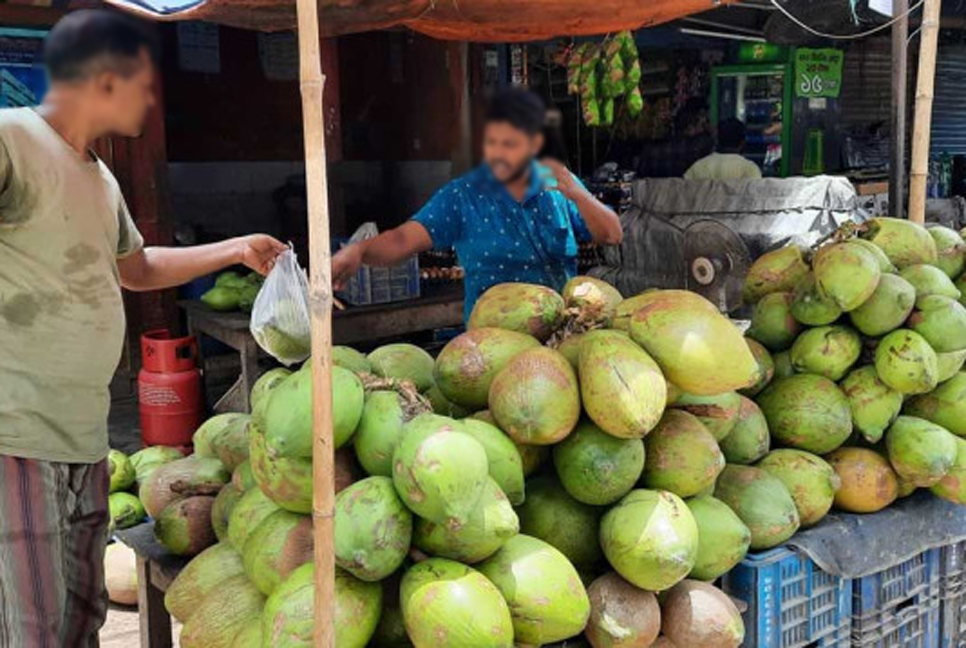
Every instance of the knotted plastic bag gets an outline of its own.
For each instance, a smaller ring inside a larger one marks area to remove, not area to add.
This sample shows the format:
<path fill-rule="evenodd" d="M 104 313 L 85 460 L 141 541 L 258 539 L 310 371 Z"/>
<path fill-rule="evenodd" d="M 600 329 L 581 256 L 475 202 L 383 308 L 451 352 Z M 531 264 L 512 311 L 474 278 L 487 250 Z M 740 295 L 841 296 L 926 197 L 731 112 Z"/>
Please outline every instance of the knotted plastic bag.
<path fill-rule="evenodd" d="M 308 297 L 308 283 L 304 270 L 299 266 L 295 252 L 289 249 L 278 256 L 274 267 L 266 279 L 253 305 L 250 326 L 251 333 L 261 348 L 286 366 L 307 360 L 311 351 L 311 322 Z"/>

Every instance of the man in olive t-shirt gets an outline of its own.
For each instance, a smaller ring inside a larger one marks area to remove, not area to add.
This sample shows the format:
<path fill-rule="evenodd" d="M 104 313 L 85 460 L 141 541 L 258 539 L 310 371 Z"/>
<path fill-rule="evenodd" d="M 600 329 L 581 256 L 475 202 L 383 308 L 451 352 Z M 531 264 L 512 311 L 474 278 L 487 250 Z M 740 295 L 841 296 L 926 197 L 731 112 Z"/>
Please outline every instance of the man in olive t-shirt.
<path fill-rule="evenodd" d="M 111 171 L 89 151 L 95 139 L 110 135 L 137 136 L 154 101 L 152 91 L 156 48 L 153 36 L 132 19 L 101 10 L 71 13 L 49 32 L 44 48 L 51 88 L 41 107 L 0 110 L 0 646 L 94 646 L 107 609 L 102 567 L 108 522 L 107 422 L 110 380 L 120 357 L 125 326 L 121 289 L 150 290 L 174 286 L 239 262 L 266 273 L 284 245 L 260 234 L 189 249 L 145 248 Z"/>

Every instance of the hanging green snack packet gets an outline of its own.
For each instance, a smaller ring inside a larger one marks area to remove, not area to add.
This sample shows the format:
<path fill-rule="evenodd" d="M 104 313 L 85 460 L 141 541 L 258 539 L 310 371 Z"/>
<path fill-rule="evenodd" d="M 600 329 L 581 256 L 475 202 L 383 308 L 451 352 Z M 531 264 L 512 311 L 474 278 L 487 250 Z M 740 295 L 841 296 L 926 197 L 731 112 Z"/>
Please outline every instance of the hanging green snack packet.
<path fill-rule="evenodd" d="M 599 61 L 599 49 L 592 45 L 582 56 L 580 67 L 580 91 L 581 97 L 585 102 L 597 98 L 598 94 L 598 76 L 597 72 Z"/>
<path fill-rule="evenodd" d="M 599 126 L 601 122 L 601 114 L 600 105 L 596 98 L 588 100 L 584 98 L 583 103 L 583 115 L 586 126 Z"/>
<path fill-rule="evenodd" d="M 627 96 L 627 100 L 626 100 L 628 112 L 630 116 L 635 118 L 640 115 L 643 109 L 644 105 L 643 97 L 641 93 L 640 88 L 635 86 Z"/>
<path fill-rule="evenodd" d="M 625 71 L 624 84 L 625 92 L 630 93 L 639 86 L 642 74 L 641 71 L 640 60 L 635 59 Z"/>
<path fill-rule="evenodd" d="M 624 60 L 625 66 L 638 59 L 639 55 L 638 49 L 633 34 L 628 31 L 622 31 L 614 39 L 620 43 L 621 55 Z"/>
<path fill-rule="evenodd" d="M 604 67 L 604 71 L 601 82 L 601 91 L 603 96 L 607 98 L 612 98 L 617 97 L 623 94 L 625 89 L 624 80 L 625 75 L 623 62 L 618 53 L 608 57 Z"/>
<path fill-rule="evenodd" d="M 600 121 L 603 126 L 611 125 L 614 123 L 615 101 L 612 97 L 605 100 L 602 108 L 602 112 Z"/>
<path fill-rule="evenodd" d="M 570 55 L 567 62 L 567 72 L 568 94 L 578 94 L 581 90 L 581 64 L 583 59 L 590 47 L 590 43 L 585 43 L 576 46 Z"/>

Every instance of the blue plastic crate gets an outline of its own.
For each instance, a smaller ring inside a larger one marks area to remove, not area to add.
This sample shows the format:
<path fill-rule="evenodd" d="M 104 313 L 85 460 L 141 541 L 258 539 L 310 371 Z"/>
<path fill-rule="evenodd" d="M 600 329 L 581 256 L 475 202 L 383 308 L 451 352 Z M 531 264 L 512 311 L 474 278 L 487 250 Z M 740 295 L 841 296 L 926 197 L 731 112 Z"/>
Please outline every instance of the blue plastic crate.
<path fill-rule="evenodd" d="M 944 648 L 957 648 L 966 645 L 966 542 L 961 542 L 940 548 L 940 625 L 941 629 L 940 646 Z"/>
<path fill-rule="evenodd" d="M 852 581 L 826 573 L 805 555 L 784 546 L 758 554 L 750 554 L 737 566 L 722 578 L 722 588 L 729 594 L 747 603 L 748 607 L 743 615 L 746 631 L 744 646 L 751 648 L 846 648 L 850 647 L 852 592 Z"/>
<path fill-rule="evenodd" d="M 852 620 L 853 646 L 859 648 L 938 648 L 940 639 L 940 549 L 931 549 L 880 572 L 855 580 L 853 587 L 853 616 Z"/>

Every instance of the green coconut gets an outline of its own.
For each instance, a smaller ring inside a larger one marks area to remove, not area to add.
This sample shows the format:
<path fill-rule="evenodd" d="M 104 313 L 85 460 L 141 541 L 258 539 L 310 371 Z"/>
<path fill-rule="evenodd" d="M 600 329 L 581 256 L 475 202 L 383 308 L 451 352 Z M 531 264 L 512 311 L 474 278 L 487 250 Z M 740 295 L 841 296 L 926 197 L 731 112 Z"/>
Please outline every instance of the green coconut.
<path fill-rule="evenodd" d="M 865 366 L 854 370 L 841 382 L 840 387 L 848 399 L 851 409 L 854 428 L 870 443 L 877 443 L 882 437 L 885 431 L 900 413 L 903 403 L 903 395 L 885 384 L 879 379 L 874 366 Z"/>
<path fill-rule="evenodd" d="M 233 508 L 240 500 L 244 493 L 237 488 L 231 483 L 225 485 L 216 497 L 212 505 L 211 514 L 211 524 L 216 537 L 219 542 L 227 540 L 227 532 L 230 515 Z"/>
<path fill-rule="evenodd" d="M 494 425 L 478 419 L 464 419 L 461 424 L 466 433 L 473 437 L 484 447 L 487 456 L 489 476 L 494 480 L 513 506 L 522 504 L 525 498 L 524 471 L 523 461 L 517 447 L 509 437 Z"/>
<path fill-rule="evenodd" d="M 848 314 L 853 326 L 865 335 L 875 337 L 883 335 L 901 326 L 912 311 L 916 300 L 916 291 L 913 285 L 898 275 L 886 274 L 880 278 L 880 282 L 870 298 Z"/>
<path fill-rule="evenodd" d="M 726 438 L 736 426 L 738 422 L 742 399 L 738 392 L 728 392 L 711 396 L 698 396 L 686 393 L 682 393 L 672 405 L 673 408 L 685 411 L 697 417 L 717 441 Z"/>
<path fill-rule="evenodd" d="M 157 518 L 165 507 L 178 499 L 199 495 L 215 496 L 230 479 L 230 475 L 218 459 L 203 457 L 193 455 L 164 464 L 156 468 L 140 486 L 138 495 L 149 516 Z"/>
<path fill-rule="evenodd" d="M 443 349 L 435 361 L 435 380 L 443 395 L 451 401 L 471 410 L 486 409 L 490 386 L 497 373 L 516 355 L 522 351 L 540 346 L 539 342 L 530 335 L 500 328 L 485 327 L 472 329 L 454 338 Z"/>
<path fill-rule="evenodd" d="M 231 648 L 234 639 L 252 618 L 260 616 L 266 599 L 247 579 L 244 575 L 238 575 L 223 581 L 199 603 L 192 614 L 187 618 L 181 631 L 179 645 L 183 648 Z"/>
<path fill-rule="evenodd" d="M 840 510 L 853 513 L 873 513 L 888 507 L 898 497 L 898 479 L 887 459 L 877 451 L 865 448 L 849 447 L 841 447 L 826 456 L 826 461 L 832 466 L 839 478 L 840 484 L 835 494 L 834 506 Z"/>
<path fill-rule="evenodd" d="M 772 355 L 775 368 L 773 381 L 783 378 L 789 377 L 795 374 L 795 371 L 791 360 L 790 351 L 783 351 Z"/>
<path fill-rule="evenodd" d="M 790 314 L 794 296 L 791 292 L 784 293 L 772 293 L 764 297 L 756 304 L 752 314 L 751 325 L 747 332 L 748 337 L 758 341 L 771 351 L 775 352 L 788 349 L 801 330 L 801 324 Z"/>
<path fill-rule="evenodd" d="M 435 363 L 432 357 L 424 349 L 408 343 L 397 343 L 383 346 L 376 349 L 367 356 L 372 369 L 372 373 L 380 377 L 412 382 L 421 393 L 427 390 L 435 384 L 433 376 Z"/>
<path fill-rule="evenodd" d="M 938 382 L 942 383 L 948 380 L 954 376 L 963 368 L 964 362 L 966 362 L 966 349 L 959 351 L 941 353 L 937 353 L 937 364 Z"/>
<path fill-rule="evenodd" d="M 502 283 L 491 287 L 482 294 L 476 302 L 467 323 L 467 329 L 485 328 L 498 328 L 527 334 L 541 341 L 546 341 L 562 322 L 564 317 L 565 305 L 563 297 L 550 288 L 534 284 L 520 283 Z"/>
<path fill-rule="evenodd" d="M 851 242 L 842 242 L 824 246 L 817 251 L 813 259 L 813 269 L 818 286 L 846 312 L 856 309 L 873 294 L 880 280 L 881 270 L 876 257 L 862 246 Z"/>
<path fill-rule="evenodd" d="M 430 405 L 433 412 L 440 415 L 456 419 L 461 419 L 471 415 L 473 411 L 457 404 L 447 399 L 438 386 L 434 384 L 430 389 L 426 391 L 423 395 Z"/>
<path fill-rule="evenodd" d="M 110 494 L 108 499 L 110 519 L 114 529 L 125 529 L 136 525 L 145 520 L 146 513 L 143 505 L 135 495 L 125 492 L 116 492 Z"/>
<path fill-rule="evenodd" d="M 412 644 L 406 630 L 400 602 L 400 587 L 402 574 L 398 573 L 382 582 L 383 592 L 383 606 L 377 627 L 371 639 L 370 645 L 382 648 L 410 648 Z"/>
<path fill-rule="evenodd" d="M 134 485 L 137 477 L 136 472 L 127 455 L 117 450 L 111 449 L 108 454 L 108 466 L 110 478 L 109 492 L 114 493 L 127 490 Z"/>
<path fill-rule="evenodd" d="M 937 258 L 935 265 L 943 271 L 950 278 L 958 277 L 966 267 L 966 243 L 958 232 L 947 227 L 934 225 L 926 229 L 935 242 L 937 250 Z"/>
<path fill-rule="evenodd" d="M 255 488 L 248 491 L 236 503 L 229 515 L 227 530 L 227 543 L 240 553 L 244 548 L 245 542 L 252 531 L 267 517 L 281 509 L 259 489 Z"/>
<path fill-rule="evenodd" d="M 756 303 L 765 295 L 777 292 L 788 292 L 794 290 L 804 279 L 809 273 L 809 267 L 803 258 L 802 249 L 794 245 L 790 245 L 766 253 L 758 257 L 751 266 L 746 277 L 743 292 L 744 301 L 748 303 Z"/>
<path fill-rule="evenodd" d="M 797 372 L 821 375 L 833 381 L 839 381 L 858 359 L 862 349 L 862 342 L 857 332 L 848 326 L 835 325 L 808 329 L 796 339 L 791 349 L 791 360 Z"/>
<path fill-rule="evenodd" d="M 222 542 L 207 548 L 188 563 L 178 574 L 166 590 L 164 599 L 165 607 L 174 618 L 183 623 L 191 616 L 208 594 L 218 589 L 225 580 L 245 575 L 241 557 L 230 545 Z"/>
<path fill-rule="evenodd" d="M 804 451 L 792 449 L 779 449 L 771 452 L 758 463 L 757 467 L 777 478 L 785 485 L 795 504 L 802 528 L 807 528 L 819 522 L 830 510 L 840 483 L 838 476 L 831 466 L 818 456 Z"/>
<path fill-rule="evenodd" d="M 231 648 L 262 648 L 263 644 L 262 631 L 262 619 L 257 617 L 249 620 L 242 628 L 232 641 Z"/>
<path fill-rule="evenodd" d="M 514 638 L 517 643 L 540 645 L 563 640 L 578 634 L 584 629 L 590 614 L 590 606 L 586 591 L 574 567 L 560 551 L 539 539 L 525 535 L 518 535 L 511 539 L 494 555 L 479 565 L 479 571 L 492 582 L 503 596 L 509 608 L 513 624 Z"/>
<path fill-rule="evenodd" d="M 966 272 L 962 274 L 954 280 L 954 285 L 960 290 L 961 294 L 959 301 L 965 305 L 966 305 Z"/>
<path fill-rule="evenodd" d="M 297 513 L 308 514 L 312 509 L 312 459 L 298 457 L 290 458 L 270 456 L 266 449 L 264 436 L 256 426 L 250 436 L 250 463 L 253 474 L 260 490 L 281 508 Z"/>
<path fill-rule="evenodd" d="M 192 443 L 195 456 L 209 458 L 217 458 L 217 454 L 212 444 L 212 440 L 232 428 L 245 428 L 250 418 L 247 414 L 231 412 L 213 416 L 204 422 L 193 434 Z"/>
<path fill-rule="evenodd" d="M 567 493 L 556 480 L 549 476 L 540 476 L 527 481 L 527 501 L 517 509 L 520 523 L 520 532 L 543 540 L 558 549 L 581 573 L 593 571 L 603 559 L 598 537 L 599 522 L 601 509 L 578 502 Z"/>
<path fill-rule="evenodd" d="M 960 298 L 961 292 L 944 272 L 936 266 L 928 264 L 915 264 L 902 269 L 899 274 L 915 288 L 917 301 L 931 295 L 940 295 L 956 300 Z"/>
<path fill-rule="evenodd" d="M 645 591 L 629 583 L 613 571 L 597 578 L 588 588 L 588 595 L 591 605 L 591 612 L 585 633 L 592 646 L 599 648 L 632 648 L 652 646 L 660 631 L 661 624 L 659 603 L 654 593 Z"/>
<path fill-rule="evenodd" d="M 870 241 L 883 250 L 894 266 L 900 269 L 917 264 L 935 264 L 938 259 L 936 242 L 925 227 L 905 219 L 879 217 L 867 222 L 861 236 Z"/>
<path fill-rule="evenodd" d="M 647 289 L 641 293 L 632 297 L 625 299 L 618 304 L 612 324 L 612 329 L 629 332 L 631 317 L 645 304 L 651 300 L 650 294 L 658 289 Z"/>
<path fill-rule="evenodd" d="M 641 439 L 659 422 L 666 401 L 666 383 L 659 367 L 649 355 L 626 336 L 615 331 L 597 330 L 584 335 L 579 358 L 579 376 L 581 397 L 587 414 L 601 429 L 612 436 L 628 439 Z"/>
<path fill-rule="evenodd" d="M 169 553 L 179 556 L 194 556 L 215 543 L 217 538 L 211 525 L 211 512 L 215 498 L 210 496 L 194 496 L 174 501 L 163 509 L 155 520 L 154 533 L 157 540 Z"/>
<path fill-rule="evenodd" d="M 917 300 L 917 308 L 909 318 L 907 326 L 921 335 L 937 353 L 957 352 L 966 349 L 966 308 L 954 299 L 937 295 L 932 295 Z M 938 379 L 938 363 L 937 365 L 937 381 Z"/>
<path fill-rule="evenodd" d="M 686 504 L 671 492 L 636 489 L 631 492 L 603 516 L 600 527 L 600 542 L 604 553 L 611 565 L 624 578 L 636 586 L 649 591 L 662 591 L 672 586 L 690 573 L 696 563 L 698 552 L 698 527 Z"/>
<path fill-rule="evenodd" d="M 929 421 L 911 416 L 899 416 L 890 427 L 885 437 L 888 456 L 893 468 L 901 479 L 918 487 L 930 487 L 946 475 L 955 462 L 957 451 L 955 437 L 944 428 Z"/>
<path fill-rule="evenodd" d="M 180 449 L 166 446 L 152 446 L 143 449 L 129 456 L 130 463 L 134 467 L 136 475 L 136 481 L 138 485 L 142 484 L 158 467 L 176 460 L 184 458 L 184 454 Z"/>
<path fill-rule="evenodd" d="M 557 351 L 564 356 L 575 370 L 579 370 L 579 362 L 580 350 L 585 334 L 583 333 L 577 333 L 567 336 L 557 347 Z M 620 332 L 625 334 L 625 331 Z"/>
<path fill-rule="evenodd" d="M 551 450 L 550 446 L 539 446 L 523 444 L 510 437 L 519 454 L 522 462 L 524 477 L 528 477 L 538 470 L 550 456 Z M 470 419 L 483 421 L 499 429 L 496 421 L 488 409 L 471 415 Z"/>
<path fill-rule="evenodd" d="M 353 444 L 356 456 L 360 464 L 369 475 L 392 476 L 392 457 L 402 435 L 404 425 L 417 415 L 427 411 L 424 402 L 416 398 L 407 397 L 405 393 L 394 390 L 379 390 L 370 392 L 366 400 L 354 437 Z"/>
<path fill-rule="evenodd" d="M 745 557 L 751 542 L 751 532 L 736 514 L 724 503 L 709 495 L 705 495 L 688 499 L 686 503 L 695 521 L 698 531 L 698 549 L 696 561 L 688 577 L 705 581 L 712 581 L 729 571 Z"/>
<path fill-rule="evenodd" d="M 612 319 L 618 305 L 623 299 L 621 293 L 612 285 L 600 279 L 587 276 L 575 276 L 566 283 L 561 293 L 567 307 L 580 309 L 606 321 Z"/>
<path fill-rule="evenodd" d="M 834 299 L 827 295 L 818 284 L 813 274 L 809 273 L 805 279 L 795 288 L 793 300 L 790 309 L 791 314 L 799 323 L 809 326 L 821 326 L 831 324 L 841 316 L 842 310 Z"/>
<path fill-rule="evenodd" d="M 231 425 L 226 426 L 220 434 L 209 437 L 208 442 L 214 457 L 218 459 L 229 472 L 233 472 L 238 465 L 248 460 L 249 452 L 249 425 L 251 417 L 245 416 L 234 420 Z"/>
<path fill-rule="evenodd" d="M 311 458 L 313 445 L 312 398 L 312 377 L 307 365 L 272 391 L 264 414 L 264 433 L 266 446 L 271 456 L 287 458 Z M 365 400 L 365 392 L 362 382 L 354 372 L 338 366 L 332 366 L 333 437 L 335 447 L 339 448 L 350 440 L 361 418 Z"/>
<path fill-rule="evenodd" d="M 465 522 L 461 524 L 439 524 L 417 517 L 413 539 L 414 545 L 427 554 L 471 564 L 477 563 L 489 557 L 502 547 L 508 540 L 519 532 L 519 520 L 510 503 L 496 482 L 491 478 L 487 482 L 479 501 Z"/>
<path fill-rule="evenodd" d="M 466 521 L 484 490 L 488 476 L 488 459 L 484 447 L 455 421 L 432 414 L 421 414 L 405 425 L 403 436 L 394 453 L 393 460 L 393 478 L 396 489 L 404 503 L 420 517 L 439 523 L 461 523 Z"/>
<path fill-rule="evenodd" d="M 301 648 L 315 645 L 314 632 L 314 565 L 310 563 L 296 568 L 278 587 L 266 602 L 261 618 L 263 645 L 273 648 Z M 375 632 L 382 607 L 382 587 L 377 583 L 365 582 L 340 569 L 336 569 L 334 614 L 335 620 L 335 644 L 341 648 L 364 648 Z"/>
<path fill-rule="evenodd" d="M 358 374 L 372 373 L 372 366 L 365 354 L 357 350 L 347 346 L 341 346 L 337 345 L 332 347 L 332 363 Z"/>
<path fill-rule="evenodd" d="M 875 351 L 874 362 L 877 373 L 881 381 L 890 387 L 904 394 L 920 394 L 932 391 L 938 383 L 938 360 L 935 352 L 924 337 L 913 331 L 906 329 L 897 329 L 881 339 Z"/>
<path fill-rule="evenodd" d="M 783 482 L 768 472 L 758 467 L 729 465 L 722 472 L 716 484 L 714 496 L 730 507 L 751 531 L 751 549 L 762 550 L 782 544 L 796 532 L 800 525 L 800 519 L 794 500 Z"/>
<path fill-rule="evenodd" d="M 879 264 L 880 269 L 883 274 L 896 272 L 896 268 L 882 249 L 870 241 L 862 238 L 853 238 L 848 241 L 861 246 L 873 254 Z"/>
<path fill-rule="evenodd" d="M 770 383 L 774 376 L 775 368 L 774 361 L 769 351 L 760 343 L 750 338 L 745 339 L 758 365 L 758 377 L 755 383 L 750 387 L 740 390 L 740 393 L 747 397 L 752 398 L 763 390 Z"/>
<path fill-rule="evenodd" d="M 415 646 L 431 646 L 441 648 L 462 648 L 471 646 L 485 648 L 511 648 L 514 644 L 514 626 L 508 606 L 496 585 L 476 570 L 457 562 L 440 558 L 431 558 L 411 567 L 403 577 L 400 589 L 401 608 L 407 632 Z"/>
<path fill-rule="evenodd" d="M 906 414 L 924 419 L 936 424 L 961 437 L 966 437 L 966 373 L 961 371 L 929 393 L 913 397 L 907 401 L 904 410 Z"/>
<path fill-rule="evenodd" d="M 401 566 L 408 553 L 412 541 L 413 525 L 412 515 L 399 498 L 389 477 L 375 476 L 358 481 L 337 494 L 335 505 L 335 559 L 338 566 L 364 581 L 378 581 L 387 577 Z"/>
<path fill-rule="evenodd" d="M 292 371 L 286 368 L 279 367 L 267 371 L 258 378 L 252 388 L 249 399 L 250 407 L 253 414 L 258 411 L 262 411 L 267 404 L 270 393 L 290 376 L 292 375 Z"/>
<path fill-rule="evenodd" d="M 266 517 L 249 535 L 245 542 L 242 557 L 246 574 L 253 584 L 266 596 L 270 595 L 277 587 L 295 568 L 313 560 L 313 534 L 311 517 L 292 513 L 284 510 L 279 510 Z"/>
<path fill-rule="evenodd" d="M 960 505 L 966 505 L 966 440 L 956 437 L 955 442 L 957 450 L 956 457 L 952 465 L 944 476 L 929 489 L 937 496 Z"/>
<path fill-rule="evenodd" d="M 617 438 L 606 433 L 590 420 L 583 420 L 576 428 L 572 434 L 554 447 L 553 456 L 556 471 L 562 485 L 572 497 L 586 504 L 603 506 L 617 501 L 629 492 L 637 482 L 644 467 L 645 455 L 644 443 L 639 439 Z"/>
<path fill-rule="evenodd" d="M 736 647 L 742 645 L 745 635 L 745 630 L 741 615 L 732 599 L 719 589 L 707 583 L 691 580 L 687 580 L 677 585 L 663 596 L 661 609 L 662 619 L 662 631 L 674 646 L 700 647 Z"/>
<path fill-rule="evenodd" d="M 524 351 L 514 356 L 496 376 L 492 382 L 489 397 L 489 409 L 499 426 L 517 442 L 532 445 L 549 445 L 560 441 L 572 431 L 580 415 L 580 398 L 577 377 L 573 369 L 563 356 L 554 350 L 542 346 Z"/>
<path fill-rule="evenodd" d="M 823 454 L 836 448 L 846 441 L 852 433 L 852 415 L 848 399 L 835 383 L 824 377 L 812 374 L 799 374 L 790 377 L 777 380 L 758 397 L 758 404 L 766 418 L 771 435 L 782 444 L 817 454 Z"/>
<path fill-rule="evenodd" d="M 737 327 L 717 310 L 714 305 L 696 293 L 682 290 L 658 290 L 644 294 L 640 306 L 632 317 L 630 325 L 631 337 L 657 361 L 667 379 L 686 392 L 697 395 L 713 395 L 748 387 L 758 380 L 758 365 Z"/>
<path fill-rule="evenodd" d="M 645 440 L 646 459 L 642 482 L 648 488 L 669 491 L 683 498 L 690 497 L 709 490 L 725 466 L 725 459 L 713 436 L 699 419 L 684 411 L 671 409 L 667 411 L 659 424 Z"/>
<path fill-rule="evenodd" d="M 231 482 L 234 487 L 242 493 L 244 493 L 257 486 L 251 467 L 250 461 L 246 460 L 237 466 L 233 472 Z"/>
<path fill-rule="evenodd" d="M 745 465 L 754 463 L 768 452 L 770 447 L 770 437 L 766 419 L 757 404 L 752 400 L 742 397 L 737 423 L 732 431 L 718 443 L 727 463 Z"/>

